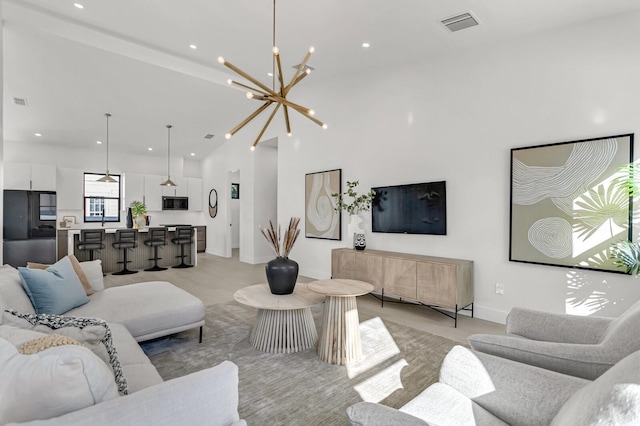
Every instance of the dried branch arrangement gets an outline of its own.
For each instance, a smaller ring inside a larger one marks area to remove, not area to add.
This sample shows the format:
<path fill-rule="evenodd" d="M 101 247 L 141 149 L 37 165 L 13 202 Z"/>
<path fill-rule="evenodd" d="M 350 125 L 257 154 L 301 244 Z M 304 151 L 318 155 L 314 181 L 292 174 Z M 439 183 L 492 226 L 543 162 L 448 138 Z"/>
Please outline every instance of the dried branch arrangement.
<path fill-rule="evenodd" d="M 260 230 L 265 237 L 267 241 L 271 246 L 278 257 L 283 257 L 287 258 L 300 232 L 298 228 L 300 218 L 292 217 L 290 220 L 288 228 L 285 233 L 281 246 L 280 242 L 281 234 L 281 229 L 279 225 L 276 230 L 271 220 L 269 220 L 269 228 L 265 229 L 260 226 Z"/>

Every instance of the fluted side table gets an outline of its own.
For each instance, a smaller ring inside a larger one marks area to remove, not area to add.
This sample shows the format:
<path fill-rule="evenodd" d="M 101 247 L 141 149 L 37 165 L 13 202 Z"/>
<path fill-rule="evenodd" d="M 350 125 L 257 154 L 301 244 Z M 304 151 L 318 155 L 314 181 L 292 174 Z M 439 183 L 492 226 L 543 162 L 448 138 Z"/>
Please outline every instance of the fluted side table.
<path fill-rule="evenodd" d="M 307 283 L 297 283 L 293 293 L 288 295 L 277 295 L 271 294 L 268 284 L 259 284 L 246 287 L 234 292 L 234 299 L 239 303 L 258 309 L 256 320 L 250 332 L 249 343 L 255 348 L 261 351 L 273 353 L 292 353 L 305 350 L 314 347 L 318 339 L 318 336 L 310 307 L 324 302 L 324 296 L 309 290 Z"/>
<path fill-rule="evenodd" d="M 346 365 L 360 361 L 362 354 L 356 296 L 364 295 L 374 290 L 374 286 L 365 282 L 347 279 L 333 279 L 316 281 L 309 284 L 309 289 L 313 291 L 326 296 L 323 319 L 323 324 L 318 345 L 317 353 L 321 360 L 332 364 Z"/>

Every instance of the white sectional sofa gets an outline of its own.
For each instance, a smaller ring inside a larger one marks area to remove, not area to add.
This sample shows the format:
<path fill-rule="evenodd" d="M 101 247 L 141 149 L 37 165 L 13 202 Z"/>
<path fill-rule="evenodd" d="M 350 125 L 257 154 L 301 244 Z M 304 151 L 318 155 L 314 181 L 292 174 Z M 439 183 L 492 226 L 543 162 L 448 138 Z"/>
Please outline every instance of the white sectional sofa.
<path fill-rule="evenodd" d="M 200 300 L 168 282 L 154 281 L 104 289 L 99 261 L 80 263 L 96 293 L 88 296 L 89 302 L 62 314 L 68 316 L 103 319 L 108 323 L 123 375 L 126 380 L 129 395 L 116 397 L 58 417 L 41 419 L 32 424 L 72 425 L 77 424 L 108 425 L 142 424 L 165 425 L 174 424 L 244 425 L 237 412 L 238 396 L 238 374 L 236 365 L 229 362 L 165 383 L 138 344 L 139 342 L 190 329 L 200 327 L 201 336 L 204 323 L 204 306 Z M 35 309 L 23 287 L 20 275 L 15 268 L 5 265 L 0 267 L 0 314 L 9 309 L 22 314 L 35 314 Z M 0 399 L 3 392 L 12 392 L 11 385 L 0 380 Z M 12 327 L 8 324 L 2 325 L 2 315 L 0 315 L 0 327 Z M 10 358 L 5 350 L 3 356 Z"/>

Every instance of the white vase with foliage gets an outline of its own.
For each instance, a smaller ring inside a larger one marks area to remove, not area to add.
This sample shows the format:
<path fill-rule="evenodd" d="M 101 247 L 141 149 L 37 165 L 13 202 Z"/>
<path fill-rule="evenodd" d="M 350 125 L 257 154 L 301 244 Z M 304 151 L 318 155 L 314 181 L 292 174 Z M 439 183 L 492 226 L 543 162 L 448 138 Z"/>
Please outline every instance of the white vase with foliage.
<path fill-rule="evenodd" d="M 355 235 L 364 235 L 365 231 L 363 226 L 364 220 L 361 213 L 370 210 L 375 195 L 375 191 L 372 189 L 362 195 L 358 195 L 356 189 L 360 181 L 347 182 L 347 191 L 340 194 L 336 193 L 331 195 L 336 199 L 336 206 L 335 210 L 339 212 L 346 211 L 350 214 L 350 221 L 347 228 L 347 239 L 349 245 L 353 247 Z"/>

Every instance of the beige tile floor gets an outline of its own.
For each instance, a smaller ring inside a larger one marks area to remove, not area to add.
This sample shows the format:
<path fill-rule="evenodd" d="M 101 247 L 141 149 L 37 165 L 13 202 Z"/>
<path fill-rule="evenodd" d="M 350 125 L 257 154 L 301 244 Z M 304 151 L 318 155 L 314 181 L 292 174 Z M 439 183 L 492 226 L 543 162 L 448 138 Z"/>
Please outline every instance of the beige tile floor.
<path fill-rule="evenodd" d="M 233 257 L 228 259 L 204 253 L 198 254 L 198 267 L 183 269 L 171 269 L 160 272 L 140 272 L 132 275 L 120 276 L 108 275 L 105 279 L 105 285 L 109 287 L 129 284 L 137 282 L 159 280 L 171 282 L 198 297 L 207 305 L 225 302 L 233 300 L 233 293 L 240 288 L 257 283 L 266 282 L 263 264 L 255 265 L 239 262 L 237 250 L 234 250 Z M 476 333 L 485 333 L 500 334 L 504 333 L 504 325 L 494 323 L 462 315 L 458 316 L 458 327 L 454 328 L 453 320 L 428 308 L 414 305 L 385 302 L 384 309 L 380 305 L 380 301 L 370 295 L 358 297 L 358 308 L 360 312 L 379 317 L 460 342 L 466 342 L 467 337 Z M 313 280 L 305 277 L 299 277 L 299 282 L 309 282 Z"/>

